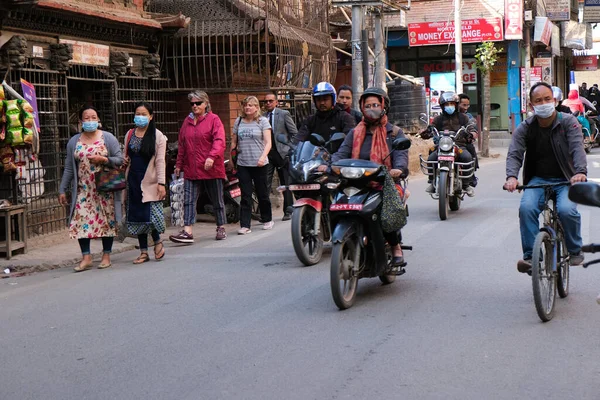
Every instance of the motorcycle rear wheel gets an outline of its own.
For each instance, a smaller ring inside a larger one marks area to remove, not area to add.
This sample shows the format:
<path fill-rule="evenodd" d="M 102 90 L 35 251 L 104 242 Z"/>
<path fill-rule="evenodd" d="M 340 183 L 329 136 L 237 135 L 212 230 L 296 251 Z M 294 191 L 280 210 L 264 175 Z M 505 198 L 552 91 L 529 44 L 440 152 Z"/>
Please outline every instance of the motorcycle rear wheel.
<path fill-rule="evenodd" d="M 338 308 L 342 310 L 349 308 L 354 304 L 357 290 L 358 276 L 353 273 L 354 262 L 357 245 L 357 239 L 354 235 L 341 242 L 341 243 L 334 243 L 332 252 L 331 261 L 330 282 L 333 300 Z"/>
<path fill-rule="evenodd" d="M 257 191 L 253 191 L 252 196 L 251 217 L 252 219 L 260 221 L 261 220 L 261 216 L 258 198 L 256 192 Z"/>
<path fill-rule="evenodd" d="M 323 231 L 321 227 L 317 236 L 310 232 L 314 232 L 315 217 L 316 211 L 312 208 L 308 206 L 303 206 L 294 208 L 291 224 L 292 241 L 295 252 L 299 260 L 306 266 L 311 266 L 317 264 L 321 260 L 323 252 Z"/>
<path fill-rule="evenodd" d="M 449 204 L 448 193 L 448 172 L 443 170 L 439 172 L 438 188 L 439 202 L 439 216 L 442 221 L 447 219 L 448 213 Z"/>
<path fill-rule="evenodd" d="M 239 222 L 240 218 L 240 207 L 236 205 L 230 204 L 226 204 L 225 207 L 226 219 L 228 224 L 236 223 Z"/>

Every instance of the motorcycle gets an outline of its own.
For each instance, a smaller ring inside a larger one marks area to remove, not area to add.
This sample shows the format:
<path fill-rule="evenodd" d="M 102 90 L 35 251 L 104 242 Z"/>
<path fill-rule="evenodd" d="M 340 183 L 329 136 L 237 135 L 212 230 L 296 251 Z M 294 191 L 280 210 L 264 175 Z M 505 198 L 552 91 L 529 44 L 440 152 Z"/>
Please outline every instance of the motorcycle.
<path fill-rule="evenodd" d="M 392 265 L 393 255 L 390 247 L 386 242 L 379 218 L 381 213 L 383 198 L 382 191 L 373 188 L 373 183 L 382 183 L 387 173 L 386 167 L 368 160 L 346 159 L 336 162 L 331 166 L 332 174 L 341 178 L 339 183 L 330 183 L 328 187 L 336 189 L 332 203 L 329 207 L 333 231 L 332 236 L 333 247 L 331 261 L 330 282 L 333 299 L 338 308 L 347 309 L 353 305 L 357 291 L 358 279 L 377 277 L 385 284 L 389 284 L 405 272 L 404 268 Z M 397 138 L 392 145 L 392 150 L 404 150 L 410 148 L 411 142 L 406 138 Z M 412 246 L 400 246 L 405 250 L 412 250 Z"/>
<path fill-rule="evenodd" d="M 229 160 L 225 160 L 226 178 L 223 187 L 223 198 L 225 206 L 225 211 L 227 223 L 238 223 L 240 218 L 241 190 L 239 184 L 239 179 L 235 176 L 235 172 L 233 168 L 228 168 Z M 167 151 L 167 176 L 171 176 L 175 168 L 178 151 L 178 143 L 168 144 Z M 211 202 L 207 193 L 202 193 L 197 202 L 196 209 L 197 214 L 205 214 L 214 215 L 213 207 Z M 253 218 L 258 212 L 258 201 L 254 193 L 253 196 Z"/>
<path fill-rule="evenodd" d="M 596 117 L 590 116 L 591 111 L 587 111 L 584 116 L 576 116 L 580 123 L 582 128 L 584 148 L 586 153 L 590 153 L 592 149 L 596 144 L 599 132 L 597 126 L 597 121 Z M 589 130 L 582 122 L 579 118 L 584 118 L 588 120 L 589 126 Z"/>
<path fill-rule="evenodd" d="M 439 216 L 441 220 L 446 220 L 448 216 L 448 208 L 452 211 L 458 211 L 466 193 L 463 189 L 463 180 L 470 178 L 474 175 L 475 167 L 475 160 L 465 163 L 455 161 L 460 149 L 455 143 L 456 139 L 461 137 L 461 135 L 468 135 L 468 131 L 475 127 L 470 124 L 465 127 L 460 128 L 456 133 L 452 131 L 444 131 L 441 135 L 435 127 L 431 126 L 434 137 L 439 139 L 438 144 L 438 161 L 430 161 L 423 159 L 422 155 L 419 155 L 421 171 L 431 177 L 436 192 L 431 193 L 431 197 L 439 201 Z"/>
<path fill-rule="evenodd" d="M 317 170 L 320 165 L 325 164 L 329 161 L 331 153 L 335 152 L 346 136 L 342 133 L 335 133 L 327 143 L 322 136 L 313 133 L 307 141 L 295 145 L 287 141 L 286 135 L 280 134 L 276 137 L 278 141 L 291 147 L 291 153 L 289 160 L 290 184 L 286 186 L 279 186 L 278 191 L 291 190 L 297 200 L 293 205 L 291 224 L 292 241 L 295 252 L 298 258 L 304 265 L 309 266 L 317 264 L 322 258 L 324 242 L 330 242 L 331 234 L 329 211 L 332 190 L 327 187 L 334 178 Z"/>

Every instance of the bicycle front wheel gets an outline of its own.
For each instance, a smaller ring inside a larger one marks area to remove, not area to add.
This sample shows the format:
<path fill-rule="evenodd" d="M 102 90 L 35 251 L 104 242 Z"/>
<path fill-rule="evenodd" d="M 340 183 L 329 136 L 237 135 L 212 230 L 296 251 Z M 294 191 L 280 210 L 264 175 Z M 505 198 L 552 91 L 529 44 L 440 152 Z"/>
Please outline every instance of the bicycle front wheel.
<path fill-rule="evenodd" d="M 567 297 L 569 293 L 569 272 L 570 268 L 569 259 L 569 255 L 567 250 L 566 243 L 563 229 L 559 224 L 556 243 L 558 247 L 557 248 L 557 286 L 558 293 L 561 298 Z"/>
<path fill-rule="evenodd" d="M 556 276 L 553 272 L 553 245 L 550 235 L 546 232 L 540 232 L 536 237 L 533 248 L 532 255 L 532 284 L 535 307 L 539 318 L 544 322 L 550 321 L 554 315 L 554 308 L 556 296 Z"/>

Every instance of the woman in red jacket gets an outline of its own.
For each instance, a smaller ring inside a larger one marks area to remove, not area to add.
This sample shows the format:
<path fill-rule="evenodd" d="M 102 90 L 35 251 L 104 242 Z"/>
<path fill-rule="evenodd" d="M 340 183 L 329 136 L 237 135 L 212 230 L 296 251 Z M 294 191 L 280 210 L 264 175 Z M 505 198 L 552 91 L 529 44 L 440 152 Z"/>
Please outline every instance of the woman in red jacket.
<path fill-rule="evenodd" d="M 216 240 L 223 240 L 227 237 L 224 226 L 226 222 L 225 209 L 223 197 L 223 182 L 226 177 L 224 163 L 224 153 L 226 145 L 224 127 L 218 116 L 211 111 L 208 95 L 202 91 L 194 91 L 188 95 L 192 111 L 183 123 L 178 136 L 178 154 L 175 171 L 175 175 L 184 172 L 184 228 L 179 234 L 170 236 L 171 241 L 179 243 L 194 243 L 192 227 L 196 219 L 196 204 L 201 192 L 206 191 L 213 206 L 217 224 Z"/>

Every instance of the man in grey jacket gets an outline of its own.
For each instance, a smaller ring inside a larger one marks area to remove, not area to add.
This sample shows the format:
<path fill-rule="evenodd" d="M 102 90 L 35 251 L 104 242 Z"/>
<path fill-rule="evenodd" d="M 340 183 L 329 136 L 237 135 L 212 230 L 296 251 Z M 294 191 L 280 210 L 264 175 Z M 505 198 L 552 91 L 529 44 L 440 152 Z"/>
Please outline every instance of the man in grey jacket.
<path fill-rule="evenodd" d="M 281 185 L 287 185 L 290 183 L 287 157 L 290 147 L 277 141 L 276 139 L 278 134 L 282 133 L 286 135 L 289 142 L 291 142 L 293 137 L 297 134 L 298 130 L 289 112 L 278 108 L 278 102 L 276 94 L 270 93 L 265 96 L 265 105 L 266 111 L 265 116 L 270 122 L 272 129 L 272 145 L 271 150 L 268 155 L 269 160 L 267 181 L 270 189 L 272 186 L 272 182 L 275 169 L 277 171 Z M 291 192 L 287 190 L 283 192 L 284 198 L 284 212 L 283 221 L 290 220 L 292 212 L 293 197 Z"/>
<path fill-rule="evenodd" d="M 581 127 L 576 118 L 569 114 L 560 113 L 555 110 L 556 106 L 551 86 L 543 82 L 534 85 L 530 91 L 530 104 L 534 110 L 534 115 L 520 124 L 513 134 L 506 161 L 506 181 L 503 187 L 510 192 L 514 191 L 519 184 L 518 179 L 519 171 L 523 165 L 523 180 L 525 185 L 549 184 L 569 181 L 573 183 L 586 181 L 587 163 L 583 144 Z M 538 218 L 542 210 L 544 189 L 526 189 L 522 197 L 519 212 L 523 259 L 517 263 L 518 271 L 525 273 L 531 270 L 532 250 L 535 238 L 539 230 Z M 568 199 L 568 186 L 558 186 L 554 188 L 557 198 L 557 211 L 563 227 L 571 265 L 578 265 L 583 262 L 581 228 L 581 217 L 575 204 Z"/>

